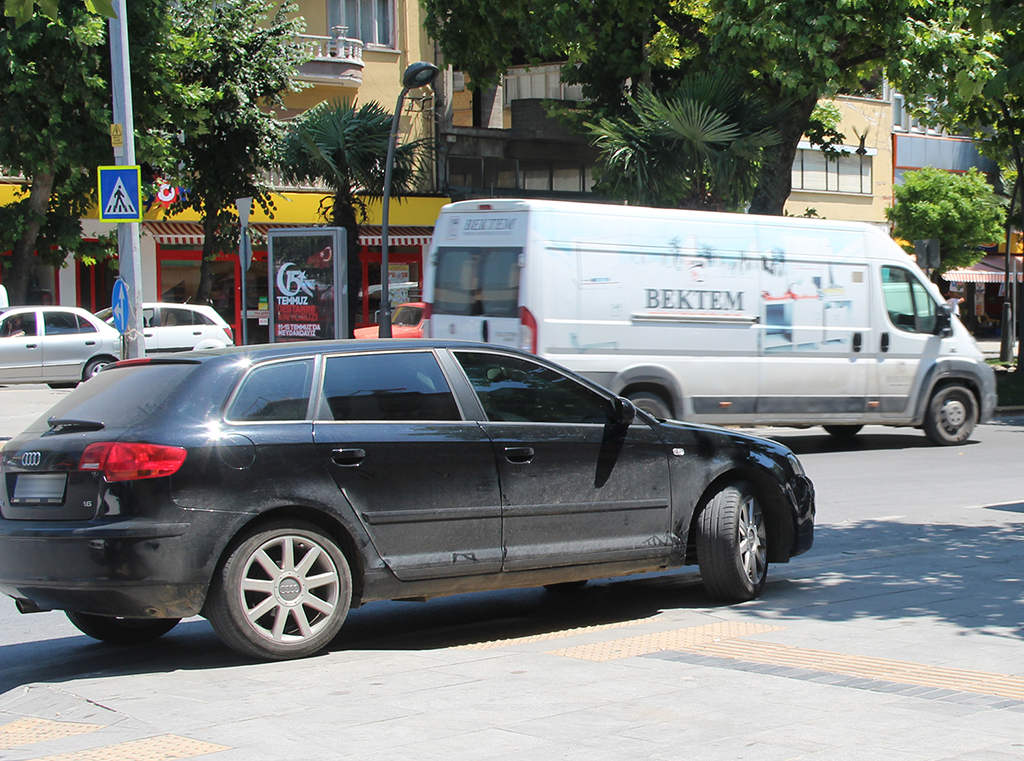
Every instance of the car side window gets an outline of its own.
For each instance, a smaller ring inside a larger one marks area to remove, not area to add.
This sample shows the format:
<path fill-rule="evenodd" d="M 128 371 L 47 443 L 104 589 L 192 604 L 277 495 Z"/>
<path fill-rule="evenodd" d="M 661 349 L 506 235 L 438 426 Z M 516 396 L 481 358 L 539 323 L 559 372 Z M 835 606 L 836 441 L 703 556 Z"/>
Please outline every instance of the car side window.
<path fill-rule="evenodd" d="M 192 311 L 188 309 L 176 308 L 163 308 L 161 318 L 161 325 L 165 327 L 174 326 L 189 325 L 193 324 Z"/>
<path fill-rule="evenodd" d="M 152 308 L 144 308 L 143 313 L 144 328 L 150 328 L 155 326 L 154 317 L 155 319 L 155 310 Z"/>
<path fill-rule="evenodd" d="M 908 332 L 930 334 L 935 332 L 938 305 L 921 282 L 909 271 L 899 267 L 883 266 L 881 271 L 884 297 L 888 316 L 894 327 Z"/>
<path fill-rule="evenodd" d="M 11 315 L 0 321 L 0 338 L 10 337 L 37 336 L 35 312 L 24 313 Z"/>
<path fill-rule="evenodd" d="M 96 327 L 84 317 L 80 315 L 76 315 L 78 328 L 78 333 L 93 333 L 97 332 Z"/>
<path fill-rule="evenodd" d="M 322 420 L 349 421 L 433 421 L 461 420 L 460 412 L 446 380 L 433 353 L 421 352 L 391 352 L 376 354 L 335 356 L 327 358 L 325 366 L 323 400 L 316 418 Z"/>
<path fill-rule="evenodd" d="M 606 399 L 581 383 L 552 369 L 525 359 L 486 353 L 456 352 L 456 357 L 469 379 L 490 421 L 520 421 L 550 423 L 608 423 L 609 404 Z"/>
<path fill-rule="evenodd" d="M 73 313 L 56 311 L 48 311 L 43 314 L 44 331 L 46 335 L 53 335 L 74 334 L 79 332 L 77 316 Z"/>
<path fill-rule="evenodd" d="M 256 367 L 247 374 L 231 403 L 226 416 L 230 420 L 242 422 L 273 421 L 300 421 L 306 419 L 311 390 L 313 370 L 313 359 L 271 363 Z"/>

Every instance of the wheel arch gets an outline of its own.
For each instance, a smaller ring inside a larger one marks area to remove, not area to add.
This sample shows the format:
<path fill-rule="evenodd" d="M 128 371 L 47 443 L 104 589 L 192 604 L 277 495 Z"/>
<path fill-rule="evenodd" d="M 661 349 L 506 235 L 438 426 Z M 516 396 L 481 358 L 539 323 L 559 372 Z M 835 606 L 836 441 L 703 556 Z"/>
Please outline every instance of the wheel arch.
<path fill-rule="evenodd" d="M 917 398 L 914 413 L 914 422 L 917 426 L 923 424 L 928 407 L 935 394 L 943 387 L 953 385 L 960 385 L 968 389 L 974 398 L 978 409 L 980 423 L 983 418 L 985 411 L 981 381 L 972 370 L 970 366 L 960 368 L 961 363 L 954 361 L 945 361 L 933 365 L 922 387 L 926 391 Z"/>
<path fill-rule="evenodd" d="M 751 484 L 761 505 L 768 542 L 767 560 L 772 563 L 787 563 L 790 559 L 790 551 L 795 539 L 795 530 L 790 509 L 781 485 L 768 474 L 755 467 L 740 464 L 718 475 L 703 491 L 690 518 L 688 533 L 685 565 L 697 564 L 696 538 L 701 514 L 713 497 L 730 484 L 744 482 Z"/>
<path fill-rule="evenodd" d="M 684 413 L 682 388 L 673 374 L 665 367 L 654 365 L 642 365 L 628 368 L 616 374 L 610 385 L 612 391 L 623 396 L 627 396 L 631 393 L 642 392 L 654 393 L 663 398 L 669 407 L 676 419 L 680 419 Z"/>
<path fill-rule="evenodd" d="M 263 512 L 240 525 L 224 545 L 214 567 L 214 577 L 218 574 L 231 554 L 246 537 L 263 526 L 282 520 L 302 521 L 313 525 L 323 530 L 331 539 L 335 541 L 347 560 L 352 578 L 352 608 L 357 607 L 363 594 L 365 573 L 365 566 L 362 554 L 351 530 L 342 520 L 324 511 L 309 506 L 293 505 L 283 505 Z"/>

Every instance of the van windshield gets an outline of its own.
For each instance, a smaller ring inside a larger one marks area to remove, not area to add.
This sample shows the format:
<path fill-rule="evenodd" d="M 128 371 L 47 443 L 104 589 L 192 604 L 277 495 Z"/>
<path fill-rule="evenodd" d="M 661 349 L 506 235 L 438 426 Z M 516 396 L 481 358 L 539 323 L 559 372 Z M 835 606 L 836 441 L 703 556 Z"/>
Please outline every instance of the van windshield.
<path fill-rule="evenodd" d="M 439 314 L 518 318 L 520 268 L 519 263 L 522 247 L 471 248 L 467 247 L 442 247 L 437 250 L 433 313 Z"/>

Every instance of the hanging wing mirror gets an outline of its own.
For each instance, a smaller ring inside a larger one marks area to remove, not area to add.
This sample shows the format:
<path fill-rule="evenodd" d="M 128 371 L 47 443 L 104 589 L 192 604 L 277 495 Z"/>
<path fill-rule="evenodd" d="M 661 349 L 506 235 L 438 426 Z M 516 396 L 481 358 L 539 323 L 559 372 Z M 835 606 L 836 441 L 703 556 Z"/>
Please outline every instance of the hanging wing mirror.
<path fill-rule="evenodd" d="M 619 426 L 627 427 L 632 423 L 636 416 L 636 408 L 630 400 L 623 397 L 619 396 L 611 399 L 610 418 L 612 423 Z"/>

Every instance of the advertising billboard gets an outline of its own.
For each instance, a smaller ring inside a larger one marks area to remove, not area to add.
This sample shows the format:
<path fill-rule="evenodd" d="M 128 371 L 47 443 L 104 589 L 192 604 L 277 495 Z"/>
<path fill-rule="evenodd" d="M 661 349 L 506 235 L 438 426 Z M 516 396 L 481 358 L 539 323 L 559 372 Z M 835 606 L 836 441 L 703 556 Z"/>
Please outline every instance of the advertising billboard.
<path fill-rule="evenodd" d="M 348 338 L 347 311 L 347 248 L 344 228 L 274 228 L 268 231 L 268 270 L 270 293 L 270 342 Z"/>

